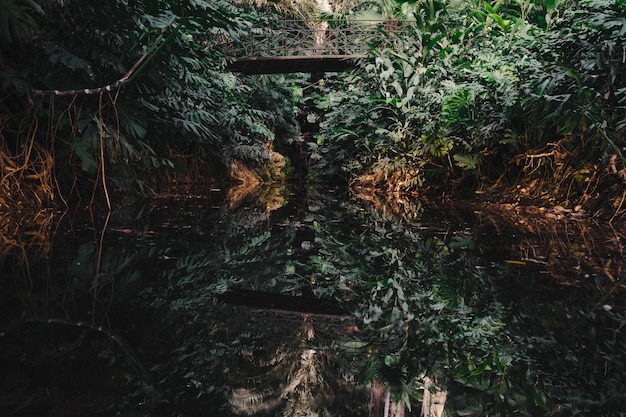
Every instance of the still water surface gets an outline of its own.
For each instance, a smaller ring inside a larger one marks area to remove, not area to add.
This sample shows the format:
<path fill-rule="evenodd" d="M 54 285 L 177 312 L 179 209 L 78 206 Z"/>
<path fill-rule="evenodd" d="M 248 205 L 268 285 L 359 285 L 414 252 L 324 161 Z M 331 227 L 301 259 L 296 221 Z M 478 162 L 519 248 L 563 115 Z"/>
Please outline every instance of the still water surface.
<path fill-rule="evenodd" d="M 626 416 L 626 320 L 620 233 L 597 235 L 586 223 L 557 212 L 534 222 L 521 218 L 504 220 L 473 210 L 445 210 L 407 201 L 393 208 L 331 190 L 327 192 L 281 192 L 261 201 L 237 202 L 220 192 L 127 202 L 111 213 L 48 213 L 34 225 L 21 227 L 19 238 L 5 239 L 0 279 L 0 416 L 208 416 L 273 415 L 288 416 L 551 415 Z"/>

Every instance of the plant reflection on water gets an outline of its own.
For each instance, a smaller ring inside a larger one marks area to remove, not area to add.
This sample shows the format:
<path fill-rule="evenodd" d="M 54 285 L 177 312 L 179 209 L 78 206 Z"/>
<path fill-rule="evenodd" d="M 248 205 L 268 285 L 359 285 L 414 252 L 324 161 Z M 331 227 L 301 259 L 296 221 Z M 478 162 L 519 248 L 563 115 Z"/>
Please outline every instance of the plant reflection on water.
<path fill-rule="evenodd" d="M 444 218 L 443 211 L 414 206 L 415 211 L 395 217 L 392 210 L 374 209 L 377 204 L 329 192 L 302 197 L 293 195 L 286 205 L 257 206 L 199 197 L 173 198 L 125 206 L 110 214 L 82 223 L 65 215 L 52 228 L 46 216 L 45 231 L 49 244 L 12 251 L 8 244 L 2 249 L 0 360 L 0 414 L 18 416 L 123 415 L 182 416 L 210 415 L 369 416 L 450 415 L 616 415 L 624 411 L 626 370 L 624 297 L 619 256 L 613 256 L 612 270 L 580 271 L 580 266 L 559 266 L 558 280 L 543 272 L 555 271 L 552 259 L 537 253 L 554 253 L 554 248 L 540 245 L 559 238 L 507 228 L 496 232 L 493 219 L 463 214 Z M 253 302 L 224 300 L 223 293 L 266 294 Z M 529 247 L 544 264 L 519 259 Z M 569 236 L 567 241 L 573 248 L 589 236 Z M 27 240 L 10 239 L 3 229 L 3 242 Z M 338 306 L 341 310 L 324 310 L 319 306 Z"/>

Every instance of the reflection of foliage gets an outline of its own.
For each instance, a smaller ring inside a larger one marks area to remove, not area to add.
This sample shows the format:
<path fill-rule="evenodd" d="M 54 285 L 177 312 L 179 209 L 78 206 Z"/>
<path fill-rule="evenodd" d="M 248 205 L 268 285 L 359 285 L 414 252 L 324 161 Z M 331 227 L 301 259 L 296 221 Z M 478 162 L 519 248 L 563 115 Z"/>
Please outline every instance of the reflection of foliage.
<path fill-rule="evenodd" d="M 487 259 L 491 259 L 499 264 L 521 265 L 525 268 L 539 271 L 562 285 L 594 289 L 601 286 L 608 291 L 623 290 L 626 286 L 620 278 L 626 273 L 626 265 L 620 244 L 626 237 L 622 229 L 603 224 L 594 224 L 588 220 L 579 217 L 579 213 L 559 207 L 554 210 L 541 209 L 533 206 L 526 208 L 507 204 L 494 207 L 485 207 L 481 208 L 480 221 L 476 222 L 477 233 L 496 235 L 498 230 L 507 230 L 517 236 L 517 240 L 507 247 L 506 251 L 491 242 L 487 245 L 479 243 L 479 249 Z"/>
<path fill-rule="evenodd" d="M 263 207 L 241 207 L 235 212 L 201 199 L 168 200 L 133 211 L 123 210 L 112 215 L 104 235 L 79 225 L 65 245 L 57 242 L 53 259 L 31 267 L 40 276 L 28 294 L 15 286 L 24 273 L 4 266 L 1 282 L 2 319 L 1 358 L 16 358 L 22 346 L 28 345 L 25 361 L 16 360 L 10 365 L 11 393 L 34 391 L 32 407 L 58 399 L 43 396 L 41 392 L 76 393 L 79 402 L 85 392 L 71 383 L 73 375 L 86 389 L 111 376 L 93 398 L 95 409 L 118 412 L 149 411 L 153 415 L 196 414 L 199 409 L 226 416 L 238 413 L 290 413 L 310 408 L 320 414 L 339 409 L 341 415 L 364 415 L 368 393 L 389 392 L 388 405 L 416 407 L 419 401 L 429 401 L 424 389 L 446 394 L 446 411 L 470 415 L 512 415 L 517 411 L 531 415 L 578 414 L 610 415 L 623 400 L 625 351 L 623 297 L 597 289 L 578 292 L 575 288 L 553 287 L 547 280 L 515 264 L 480 257 L 486 246 L 466 229 L 433 220 L 425 222 L 426 209 L 420 218 L 382 215 L 358 203 L 335 201 L 337 194 L 308 196 L 296 219 L 289 210 L 267 213 Z M 344 318 L 289 315 L 216 302 L 216 295 L 234 287 L 301 295 L 312 291 L 315 297 L 338 298 L 354 315 Z M 0 400 L 12 409 L 29 399 L 20 393 L 14 403 L 3 391 Z M 93 366 L 100 371 L 90 377 L 80 372 Z M 48 377 L 36 380 L 31 375 L 44 369 Z"/>
<path fill-rule="evenodd" d="M 235 387 L 230 402 L 234 412 L 239 415 L 257 415 L 267 413 L 286 416 L 328 415 L 330 409 L 346 416 L 362 416 L 367 403 L 363 390 L 353 388 L 353 363 L 348 360 L 349 355 L 306 347 L 317 340 L 317 328 L 327 330 L 330 323 L 323 319 L 315 319 L 316 323 L 310 318 L 300 319 L 301 328 L 291 340 L 278 345 L 274 342 L 264 346 L 257 345 L 255 349 L 246 349 L 242 351 L 248 361 L 258 363 L 256 370 L 247 370 L 243 365 L 231 379 Z M 254 383 L 241 384 L 244 379 L 251 379 Z M 271 353 L 269 360 L 262 360 L 267 353 Z M 263 375 L 258 375 L 259 368 L 265 369 Z M 288 321 L 283 317 L 282 322 Z M 276 352 L 270 351 L 277 348 Z"/>
<path fill-rule="evenodd" d="M 50 413 L 57 415 L 111 415 L 119 413 L 125 409 L 142 410 L 137 404 L 142 401 L 152 401 L 152 397 L 143 375 L 133 368 L 128 355 L 112 337 L 96 329 L 71 323 L 50 323 L 42 321 L 25 323 L 3 328 L 2 342 L 0 346 L 2 373 L 0 377 L 0 413 L 5 416 L 21 416 Z M 111 401 L 112 397 L 127 397 L 133 405 Z"/>
<path fill-rule="evenodd" d="M 489 287 L 489 278 L 466 267 L 473 261 L 462 253 L 460 257 L 449 249 L 441 239 L 425 239 L 409 226 L 380 222 L 374 230 L 358 227 L 350 228 L 348 236 L 334 237 L 332 243 L 316 261 L 321 269 L 333 279 L 344 281 L 346 286 L 357 292 L 356 299 L 363 300 L 358 313 L 368 331 L 378 335 L 375 342 L 378 352 L 371 357 L 367 379 L 374 377 L 383 379 L 394 389 L 398 400 L 410 406 L 412 397 L 416 397 L 425 377 L 439 374 L 445 369 L 448 377 L 459 380 L 464 379 L 466 385 L 481 388 L 480 380 L 488 371 L 501 372 L 510 362 L 509 355 L 499 350 L 498 345 L 502 340 L 502 331 L 505 309 L 492 297 L 478 297 L 480 287 Z M 344 244 L 339 239 L 346 239 Z"/>
<path fill-rule="evenodd" d="M 35 255 L 45 255 L 50 249 L 50 239 L 48 232 L 52 218 L 51 213 L 41 208 L 49 203 L 54 193 L 50 187 L 53 174 L 53 162 L 51 156 L 36 143 L 31 140 L 18 155 L 12 155 L 8 150 L 0 132 L 0 266 L 7 255 L 12 254 L 22 258 L 26 257 L 28 252 L 39 252 Z"/>
<path fill-rule="evenodd" d="M 615 415 L 621 408 L 625 398 L 623 392 L 626 352 L 623 348 L 624 338 L 621 329 L 624 325 L 626 317 L 623 312 L 614 313 L 611 305 L 599 305 L 607 295 L 601 294 L 587 294 L 574 295 L 573 299 L 554 301 L 541 305 L 533 304 L 533 310 L 522 304 L 541 298 L 540 294 L 534 294 L 531 300 L 521 299 L 516 306 L 519 312 L 511 321 L 515 341 L 524 343 L 529 357 L 527 373 L 535 378 L 534 388 L 543 390 L 533 394 L 535 404 L 541 408 L 554 410 L 569 408 L 574 415 Z M 531 381 L 526 382 L 525 389 L 529 390 Z"/>
<path fill-rule="evenodd" d="M 351 216 L 341 232 L 320 226 L 317 232 L 322 245 L 319 256 L 313 259 L 313 268 L 322 271 L 326 278 L 353 292 L 352 299 L 361 300 L 357 314 L 362 320 L 371 341 L 366 348 L 370 355 L 365 379 L 377 378 L 386 381 L 398 401 L 410 405 L 410 398 L 418 398 L 426 376 L 436 376 L 435 381 L 448 386 L 450 405 L 466 415 L 474 414 L 509 415 L 518 409 L 534 415 L 549 414 L 559 410 L 611 412 L 622 398 L 617 387 L 622 385 L 624 351 L 617 347 L 625 316 L 614 313 L 610 304 L 598 309 L 605 301 L 576 299 L 569 302 L 568 312 L 557 294 L 556 300 L 544 293 L 544 308 L 538 309 L 539 291 L 522 290 L 530 284 L 527 280 L 511 283 L 511 269 L 499 275 L 479 266 L 481 262 L 472 253 L 476 245 L 470 235 L 460 234 L 444 239 L 411 225 L 378 220 L 374 226 L 365 211 L 348 206 Z M 590 393 L 584 386 L 597 378 L 600 392 Z M 507 292 L 502 287 L 502 279 L 507 280 Z M 556 317 L 554 322 L 546 322 L 546 317 Z M 612 381 L 606 385 L 598 380 Z"/>
<path fill-rule="evenodd" d="M 0 216 L 0 267 L 9 255 L 14 256 L 19 259 L 16 263 L 26 262 L 29 257 L 39 258 L 48 254 L 51 248 L 49 232 L 49 228 L 54 217 L 52 214 L 45 211 L 39 211 L 34 215 L 28 210 L 10 210 L 14 207 L 11 202 L 4 200 L 5 196 L 0 196 L 0 208 L 2 208 Z"/>

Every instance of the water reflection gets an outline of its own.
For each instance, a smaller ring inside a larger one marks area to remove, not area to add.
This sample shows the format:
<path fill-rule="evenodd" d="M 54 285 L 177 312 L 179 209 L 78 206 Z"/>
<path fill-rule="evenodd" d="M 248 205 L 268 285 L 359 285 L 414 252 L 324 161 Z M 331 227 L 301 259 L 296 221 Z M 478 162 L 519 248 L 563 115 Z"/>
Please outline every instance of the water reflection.
<path fill-rule="evenodd" d="M 362 194 L 360 198 L 335 192 L 314 194 L 269 191 L 253 200 L 218 192 L 202 197 L 189 195 L 126 203 L 116 211 L 82 218 L 67 215 L 46 221 L 45 236 L 37 235 L 36 252 L 2 250 L 0 355 L 2 362 L 0 409 L 1 415 L 151 415 L 155 416 L 236 415 L 344 416 L 475 415 L 615 415 L 623 411 L 626 374 L 623 326 L 626 322 L 619 261 L 606 267 L 607 247 L 586 249 L 587 262 L 571 270 L 553 260 L 570 252 L 555 249 L 554 241 L 578 245 L 576 236 L 589 239 L 581 229 L 564 239 L 560 233 L 540 234 L 514 224 L 499 225 L 492 216 L 458 212 L 451 215 L 408 200 L 390 206 Z M 585 273 L 594 279 L 582 282 Z"/>

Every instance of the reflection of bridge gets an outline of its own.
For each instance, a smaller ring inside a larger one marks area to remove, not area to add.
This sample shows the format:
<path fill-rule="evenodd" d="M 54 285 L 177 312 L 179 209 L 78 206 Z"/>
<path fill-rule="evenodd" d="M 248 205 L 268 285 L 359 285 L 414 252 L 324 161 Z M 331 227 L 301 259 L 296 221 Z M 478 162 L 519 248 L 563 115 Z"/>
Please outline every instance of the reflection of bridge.
<path fill-rule="evenodd" d="M 287 73 L 300 72 L 340 72 L 354 66 L 358 60 L 366 58 L 369 50 L 374 47 L 378 48 L 391 46 L 398 41 L 397 35 L 405 30 L 404 22 L 394 21 L 352 21 L 344 20 L 288 20 L 280 21 L 270 28 L 253 30 L 248 37 L 240 39 L 240 45 L 231 45 L 227 66 L 231 71 L 247 74 Z"/>

